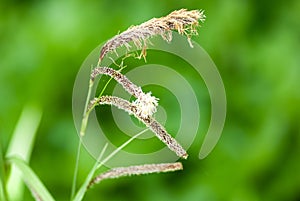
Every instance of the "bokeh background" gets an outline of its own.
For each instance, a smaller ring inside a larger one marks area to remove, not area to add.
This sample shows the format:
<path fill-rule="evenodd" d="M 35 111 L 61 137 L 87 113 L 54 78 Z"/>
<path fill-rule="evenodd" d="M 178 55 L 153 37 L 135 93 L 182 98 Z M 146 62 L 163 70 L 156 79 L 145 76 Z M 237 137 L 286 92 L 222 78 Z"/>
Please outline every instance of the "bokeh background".
<path fill-rule="evenodd" d="M 238 0 L 218 1 L 203 1 L 197 0 L 177 1 L 165 0 L 139 1 L 135 0 L 67 1 L 51 0 L 39 1 L 0 1 L 0 138 L 3 152 L 5 152 L 23 109 L 27 107 L 39 108 L 42 112 L 42 118 L 38 128 L 30 163 L 31 166 L 57 200 L 69 200 L 71 184 L 75 162 L 78 137 L 74 126 L 72 114 L 72 91 L 76 75 L 82 63 L 89 53 L 98 45 L 131 25 L 138 24 L 153 17 L 160 17 L 178 8 L 204 9 L 207 19 L 199 31 L 199 37 L 194 38 L 210 55 L 218 67 L 226 89 L 228 105 L 226 122 L 222 136 L 217 146 L 209 156 L 203 160 L 197 159 L 200 144 L 193 145 L 189 150 L 191 157 L 184 163 L 184 172 L 134 177 L 105 181 L 88 192 L 84 200 L 188 200 L 195 201 L 204 200 L 219 201 L 223 200 L 264 201 L 300 201 L 300 89 L 300 53 L 300 1 L 295 0 L 279 1 Z M 81 155 L 79 170 L 79 181 L 81 183 L 94 162 L 93 158 L 83 149 Z M 25 191 L 24 200 L 32 200 L 29 191 Z M 210 104 L 204 97 L 204 105 L 209 113 Z M 205 119 L 209 122 L 209 114 Z"/>

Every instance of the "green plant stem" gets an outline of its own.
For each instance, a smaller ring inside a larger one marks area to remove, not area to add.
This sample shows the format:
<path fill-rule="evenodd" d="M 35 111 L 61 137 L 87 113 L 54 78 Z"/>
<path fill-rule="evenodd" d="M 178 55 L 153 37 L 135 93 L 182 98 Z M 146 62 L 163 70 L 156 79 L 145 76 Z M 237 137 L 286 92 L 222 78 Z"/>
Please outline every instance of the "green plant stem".
<path fill-rule="evenodd" d="M 88 108 L 89 105 L 92 89 L 94 85 L 94 80 L 89 79 L 89 85 L 88 92 L 85 104 L 84 113 L 83 111 L 83 116 L 81 124 L 80 133 L 80 137 L 82 137 L 85 135 L 88 121 L 90 112 L 94 109 L 97 104 L 97 103 L 94 104 L 89 107 Z M 76 188 L 77 179 L 79 162 L 80 156 L 81 144 L 81 140 L 79 140 L 78 148 L 77 151 L 76 162 L 75 166 L 73 179 L 71 193 L 71 201 L 74 196 Z M 98 97 L 99 98 L 102 96 L 109 83 L 110 83 L 113 78 L 111 77 L 106 83 L 100 93 Z M 127 66 L 121 66 L 122 67 L 118 70 L 120 71 L 122 70 Z M 97 66 L 98 68 L 100 65 L 101 59 L 100 61 L 99 59 Z M 133 137 L 132 141 L 134 139 Z M 130 142 L 129 140 L 128 144 Z M 111 156 L 112 157 L 114 154 Z"/>
<path fill-rule="evenodd" d="M 76 194 L 75 199 L 74 197 L 73 201 L 81 201 L 83 198 L 85 193 L 88 188 L 89 184 L 93 177 L 96 170 L 98 169 L 110 159 L 115 155 L 122 149 L 139 136 L 146 132 L 149 129 L 145 129 L 132 137 L 124 143 L 114 151 L 110 154 L 103 160 L 100 162 L 106 148 L 107 144 L 105 146 L 102 150 L 102 151 L 94 166 L 90 172 L 82 185 Z"/>
<path fill-rule="evenodd" d="M 140 132 L 132 137 L 127 141 L 124 143 L 119 147 L 115 150 L 103 160 L 101 162 L 97 167 L 97 169 L 98 169 L 110 159 L 115 155 L 122 149 L 126 146 L 132 141 L 144 133 L 148 130 L 149 130 L 148 128 Z"/>
<path fill-rule="evenodd" d="M 93 110 L 96 105 L 97 104 L 91 105 L 93 106 L 88 109 L 88 106 L 90 99 L 92 88 L 94 84 L 94 81 L 90 79 L 89 83 L 89 87 L 85 105 L 82 122 L 81 125 L 80 133 L 80 137 L 84 136 L 85 134 L 89 116 L 90 112 Z M 76 162 L 75 166 L 73 179 L 72 186 L 71 195 L 71 199 L 72 199 L 75 193 L 76 187 L 77 177 L 78 173 L 78 169 L 80 156 L 81 144 L 81 140 L 79 140 L 78 148 L 77 151 Z M 106 84 L 102 90 L 99 95 L 100 98 L 102 94 L 103 94 L 109 83 L 112 79 L 112 77 Z M 96 66 L 99 66 L 99 62 L 98 65 Z"/>
<path fill-rule="evenodd" d="M 81 148 L 81 140 L 79 139 L 77 151 L 76 162 L 74 172 L 72 184 L 72 186 L 70 200 L 72 200 L 73 196 L 74 198 L 76 187 L 77 179 L 78 171 L 79 163 Z"/>
<path fill-rule="evenodd" d="M 80 134 L 80 138 L 85 135 L 86 128 L 88 120 L 89 115 L 89 111 L 87 114 L 87 109 L 89 102 L 91 94 L 92 89 L 94 84 L 94 81 L 90 79 L 89 84 L 88 92 L 85 104 L 84 112 L 83 113 L 83 117 L 81 125 Z M 72 184 L 71 193 L 70 199 L 72 199 L 75 193 L 77 180 L 78 170 L 79 162 L 80 158 L 81 144 L 81 139 L 79 139 L 79 141 L 77 151 L 76 161 L 73 178 Z"/>
<path fill-rule="evenodd" d="M 91 110 L 88 111 L 88 106 L 90 99 L 91 93 L 94 83 L 94 81 L 90 79 L 89 84 L 88 92 L 86 100 L 85 105 L 83 116 L 82 123 L 81 122 L 80 136 L 84 136 L 85 134 L 87 124 L 88 120 L 89 114 Z"/>
<path fill-rule="evenodd" d="M 75 199 L 74 197 L 73 201 L 80 201 L 82 200 L 84 196 L 88 186 L 94 174 L 97 169 L 97 166 L 103 156 L 106 149 L 108 145 L 108 143 L 106 143 L 101 152 L 98 158 L 93 167 L 89 173 L 86 179 L 85 180 L 85 181 L 80 188 L 76 194 Z"/>

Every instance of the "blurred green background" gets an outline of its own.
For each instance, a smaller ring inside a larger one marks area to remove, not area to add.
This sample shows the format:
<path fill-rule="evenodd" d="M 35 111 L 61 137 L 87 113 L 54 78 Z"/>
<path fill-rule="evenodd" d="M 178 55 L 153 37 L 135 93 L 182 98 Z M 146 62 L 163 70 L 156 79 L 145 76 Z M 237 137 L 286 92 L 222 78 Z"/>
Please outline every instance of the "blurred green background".
<path fill-rule="evenodd" d="M 23 108 L 27 105 L 39 108 L 44 112 L 38 130 L 30 164 L 57 200 L 68 200 L 70 192 L 78 139 L 72 116 L 72 90 L 76 75 L 83 61 L 96 46 L 133 24 L 138 24 L 151 18 L 163 16 L 176 9 L 182 8 L 195 9 L 204 9 L 207 19 L 199 31 L 199 37 L 194 38 L 210 55 L 218 67 L 226 89 L 228 105 L 227 118 L 223 134 L 216 148 L 206 159 L 200 161 L 197 157 L 200 145 L 192 146 L 189 151 L 191 156 L 187 161 L 183 161 L 184 171 L 177 173 L 144 176 L 105 181 L 88 192 L 85 200 L 187 200 L 233 201 L 281 200 L 300 201 L 300 92 L 299 88 L 300 80 L 300 1 L 295 0 L 285 1 L 232 0 L 224 1 L 204 1 L 194 0 L 178 1 L 164 0 L 140 1 L 136 0 L 68 1 L 19 1 L 0 1 L 0 139 L 4 151 L 7 147 Z M 79 172 L 79 181 L 81 182 L 95 160 L 83 149 Z M 27 190 L 23 200 L 33 200 Z"/>

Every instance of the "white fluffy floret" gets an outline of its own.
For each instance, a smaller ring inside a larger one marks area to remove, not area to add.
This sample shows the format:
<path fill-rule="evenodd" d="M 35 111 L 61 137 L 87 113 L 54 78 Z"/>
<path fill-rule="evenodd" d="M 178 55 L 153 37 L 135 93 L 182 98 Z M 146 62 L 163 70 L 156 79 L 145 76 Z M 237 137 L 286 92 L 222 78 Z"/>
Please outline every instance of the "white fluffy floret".
<path fill-rule="evenodd" d="M 157 111 L 158 101 L 159 99 L 153 96 L 151 96 L 151 92 L 146 93 L 148 94 L 144 94 L 142 95 L 132 103 L 137 109 L 137 113 L 142 117 L 145 118 L 149 116 L 151 116 Z"/>

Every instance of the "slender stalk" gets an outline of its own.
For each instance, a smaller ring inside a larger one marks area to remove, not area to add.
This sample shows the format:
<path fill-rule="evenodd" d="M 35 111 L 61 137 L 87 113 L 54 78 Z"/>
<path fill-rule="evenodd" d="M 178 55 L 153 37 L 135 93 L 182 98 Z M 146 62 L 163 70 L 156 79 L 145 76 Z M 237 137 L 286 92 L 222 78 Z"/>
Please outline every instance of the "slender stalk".
<path fill-rule="evenodd" d="M 94 81 L 90 79 L 89 84 L 88 92 L 85 104 L 84 113 L 83 111 L 83 116 L 81 124 L 80 134 L 80 138 L 85 135 L 87 125 L 89 114 L 88 112 L 87 114 L 87 107 L 89 103 L 90 98 L 92 89 L 94 84 Z M 78 170 L 80 157 L 81 145 L 81 140 L 79 139 L 77 151 L 76 162 L 73 177 L 71 192 L 70 199 L 71 201 L 75 193 L 77 180 Z"/>
<path fill-rule="evenodd" d="M 124 143 L 119 147 L 115 150 L 102 161 L 101 162 L 97 167 L 97 169 L 98 169 L 109 160 L 115 155 L 122 149 L 126 146 L 132 141 L 147 131 L 149 129 L 146 129 L 142 131 L 132 137 L 127 141 Z"/>
<path fill-rule="evenodd" d="M 88 92 L 86 100 L 85 105 L 83 116 L 80 132 L 80 136 L 84 136 L 85 134 L 87 124 L 89 115 L 89 113 L 87 113 L 87 106 L 88 106 L 91 94 L 92 88 L 94 84 L 94 80 L 90 79 L 89 84 Z"/>
<path fill-rule="evenodd" d="M 87 189 L 89 185 L 96 170 L 98 169 L 115 155 L 122 149 L 139 136 L 146 132 L 149 129 L 145 129 L 132 137 L 115 150 L 110 154 L 103 160 L 100 162 L 105 150 L 106 150 L 107 144 L 105 146 L 102 150 L 102 151 L 94 166 L 90 172 L 82 185 L 79 190 L 76 194 L 75 199 L 74 197 L 73 201 L 80 201 L 82 200 Z"/>
<path fill-rule="evenodd" d="M 75 199 L 74 197 L 73 201 L 81 201 L 83 198 L 86 192 L 87 186 L 88 188 L 89 183 L 92 178 L 94 174 L 97 169 L 97 166 L 99 162 L 103 156 L 106 149 L 108 145 L 108 143 L 106 143 L 102 150 L 93 167 L 89 173 L 86 179 L 85 180 L 85 181 L 80 188 L 76 194 Z"/>
<path fill-rule="evenodd" d="M 81 147 L 81 141 L 79 138 L 78 146 L 77 150 L 76 161 L 73 177 L 72 186 L 70 200 L 71 201 L 74 196 L 76 188 L 77 179 L 78 171 L 80 157 Z"/>
<path fill-rule="evenodd" d="M 80 133 L 80 137 L 84 136 L 85 135 L 88 121 L 90 112 L 93 110 L 96 105 L 96 104 L 90 107 L 88 107 L 89 105 L 92 89 L 94 85 L 94 79 L 91 78 L 89 81 L 89 85 L 88 92 L 85 104 L 82 121 L 81 124 Z M 81 144 L 81 140 L 79 140 L 79 142 L 77 152 L 76 161 L 73 178 L 72 185 L 70 200 L 73 198 L 75 193 L 77 180 L 78 170 L 80 156 Z M 111 77 L 106 83 L 102 90 L 101 91 L 98 97 L 101 97 L 108 85 L 111 81 L 113 78 Z M 98 67 L 100 66 L 101 60 L 99 60 L 97 66 Z M 121 66 L 120 70 L 118 72 L 125 68 L 126 67 Z"/>

